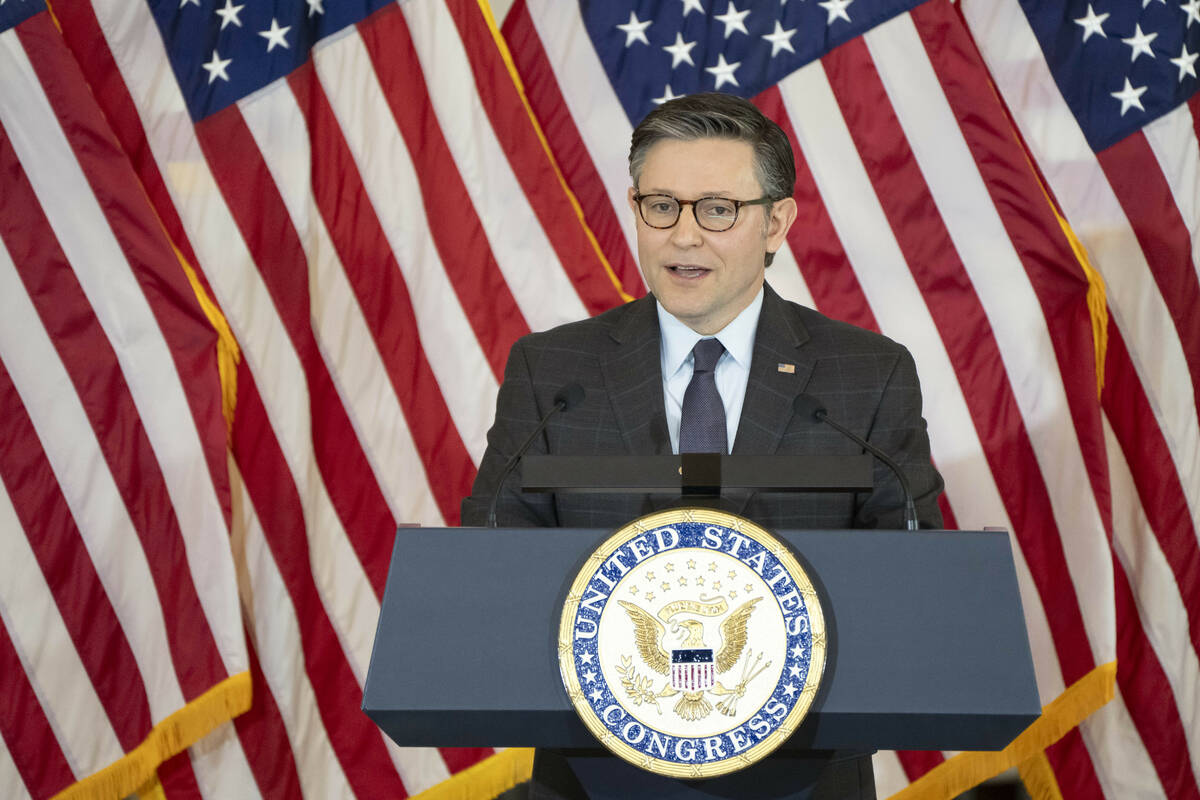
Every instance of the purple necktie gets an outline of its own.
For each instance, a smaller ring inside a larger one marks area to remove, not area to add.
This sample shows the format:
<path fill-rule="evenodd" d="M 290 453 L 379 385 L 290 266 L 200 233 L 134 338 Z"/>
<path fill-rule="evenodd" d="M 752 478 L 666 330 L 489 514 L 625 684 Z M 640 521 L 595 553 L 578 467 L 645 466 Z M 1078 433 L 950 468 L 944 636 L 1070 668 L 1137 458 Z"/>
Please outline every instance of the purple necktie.
<path fill-rule="evenodd" d="M 694 372 L 683 399 L 678 450 L 682 453 L 714 453 L 727 454 L 727 425 L 724 407 L 715 382 L 715 367 L 725 349 L 716 338 L 698 340 L 693 350 Z"/>

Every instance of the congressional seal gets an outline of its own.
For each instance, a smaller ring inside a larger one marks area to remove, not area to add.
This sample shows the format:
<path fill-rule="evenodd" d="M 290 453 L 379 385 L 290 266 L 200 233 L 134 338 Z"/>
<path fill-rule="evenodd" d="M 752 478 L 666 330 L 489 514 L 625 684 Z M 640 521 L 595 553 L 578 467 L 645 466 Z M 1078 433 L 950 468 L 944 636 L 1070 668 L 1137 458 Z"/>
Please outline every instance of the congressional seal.
<path fill-rule="evenodd" d="M 571 585 L 561 615 L 558 654 L 561 675 L 569 697 L 584 724 L 608 750 L 632 764 L 661 775 L 690 779 L 711 777 L 737 771 L 765 757 L 793 734 L 808 712 L 822 676 L 826 653 L 825 623 L 814 585 L 790 551 L 769 532 L 742 517 L 716 510 L 687 508 L 655 513 L 633 521 L 616 531 L 589 557 Z"/>

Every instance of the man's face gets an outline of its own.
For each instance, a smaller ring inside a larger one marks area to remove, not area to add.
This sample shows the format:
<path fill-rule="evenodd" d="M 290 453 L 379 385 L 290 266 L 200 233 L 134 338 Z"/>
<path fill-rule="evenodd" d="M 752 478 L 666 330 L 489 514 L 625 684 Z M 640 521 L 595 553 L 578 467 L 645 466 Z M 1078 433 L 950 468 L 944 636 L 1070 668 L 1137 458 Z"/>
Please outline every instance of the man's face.
<path fill-rule="evenodd" d="M 633 199 L 636 190 L 630 189 L 629 202 L 636 219 L 639 261 L 649 288 L 666 310 L 697 332 L 707 335 L 721 330 L 751 303 L 763 283 L 765 252 L 779 250 L 797 213 L 791 197 L 768 206 L 743 206 L 733 227 L 723 232 L 708 231 L 698 225 L 691 205 L 684 206 L 675 227 L 659 230 L 644 223 Z M 690 141 L 662 140 L 650 147 L 636 189 L 642 194 L 666 194 L 685 201 L 711 196 L 744 201 L 758 199 L 763 193 L 754 172 L 752 145 L 736 140 L 710 138 Z"/>

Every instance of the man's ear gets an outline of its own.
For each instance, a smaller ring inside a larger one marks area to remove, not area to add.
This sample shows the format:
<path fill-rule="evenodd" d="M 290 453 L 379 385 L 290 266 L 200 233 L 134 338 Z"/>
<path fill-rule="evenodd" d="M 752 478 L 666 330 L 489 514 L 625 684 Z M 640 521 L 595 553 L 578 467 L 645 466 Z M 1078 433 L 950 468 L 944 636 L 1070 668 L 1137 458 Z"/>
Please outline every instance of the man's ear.
<path fill-rule="evenodd" d="M 777 251 L 783 246 L 788 232 L 795 221 L 798 213 L 798 208 L 794 199 L 789 197 L 774 202 L 771 207 L 770 217 L 768 221 L 766 250 L 773 253 Z"/>
<path fill-rule="evenodd" d="M 631 186 L 628 191 L 627 196 L 628 203 L 632 211 L 637 215 L 637 205 L 635 198 L 637 191 L 636 187 Z"/>

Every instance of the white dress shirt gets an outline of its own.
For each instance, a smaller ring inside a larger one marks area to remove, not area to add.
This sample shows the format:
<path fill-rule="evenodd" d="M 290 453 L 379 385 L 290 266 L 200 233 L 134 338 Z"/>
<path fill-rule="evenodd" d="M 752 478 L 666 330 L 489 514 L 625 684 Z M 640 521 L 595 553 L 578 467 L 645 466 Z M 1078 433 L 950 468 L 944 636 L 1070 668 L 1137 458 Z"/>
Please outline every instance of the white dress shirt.
<path fill-rule="evenodd" d="M 661 335 L 660 351 L 666 416 L 673 454 L 678 453 L 682 403 L 694 370 L 692 349 L 701 338 L 717 338 L 725 349 L 715 369 L 715 382 L 725 410 L 727 429 L 727 441 L 732 451 L 745 397 L 755 339 L 764 293 L 761 288 L 753 301 L 724 328 L 711 337 L 702 336 L 666 311 L 660 303 L 656 303 Z"/>

